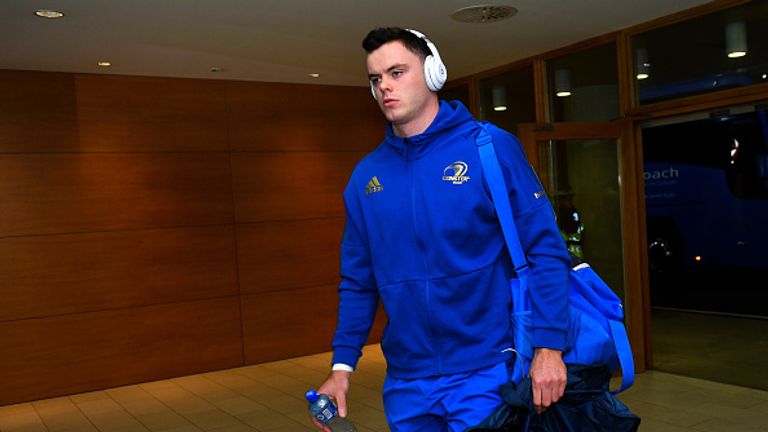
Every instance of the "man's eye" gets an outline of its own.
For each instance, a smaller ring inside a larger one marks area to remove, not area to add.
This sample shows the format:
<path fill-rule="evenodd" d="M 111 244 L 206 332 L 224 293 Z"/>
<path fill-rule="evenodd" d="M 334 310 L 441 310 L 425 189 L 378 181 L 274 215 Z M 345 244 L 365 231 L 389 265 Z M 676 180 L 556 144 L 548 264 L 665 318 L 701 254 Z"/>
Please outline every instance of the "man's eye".
<path fill-rule="evenodd" d="M 378 85 L 378 83 L 382 80 L 378 77 L 371 77 L 370 79 L 370 83 L 373 85 Z"/>
<path fill-rule="evenodd" d="M 402 75 L 404 73 L 401 71 L 393 71 L 392 75 L 396 78 Z"/>

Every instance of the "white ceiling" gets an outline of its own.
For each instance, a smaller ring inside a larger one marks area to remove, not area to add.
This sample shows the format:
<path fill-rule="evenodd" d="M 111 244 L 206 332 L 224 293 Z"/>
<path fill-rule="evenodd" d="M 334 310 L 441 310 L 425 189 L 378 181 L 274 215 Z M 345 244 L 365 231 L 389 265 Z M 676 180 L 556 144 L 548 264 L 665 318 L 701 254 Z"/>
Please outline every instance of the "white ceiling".
<path fill-rule="evenodd" d="M 420 29 L 434 41 L 448 67 L 449 79 L 461 77 L 702 4 L 711 0 L 509 0 L 475 2 L 466 0 L 24 0 L 0 0 L 0 69 L 54 71 L 346 85 L 367 85 L 361 40 L 372 27 L 395 25 Z M 520 11 L 513 18 L 490 24 L 470 24 L 453 21 L 450 17 L 452 11 L 468 5 L 489 3 L 514 6 Z M 36 17 L 33 12 L 38 9 L 54 9 L 65 13 L 65 18 L 53 20 Z M 95 63 L 106 59 L 114 64 L 109 68 L 99 68 Z M 308 73 L 321 73 L 321 78 L 309 78 Z M 222 72 L 212 73 L 211 67 L 223 68 Z"/>

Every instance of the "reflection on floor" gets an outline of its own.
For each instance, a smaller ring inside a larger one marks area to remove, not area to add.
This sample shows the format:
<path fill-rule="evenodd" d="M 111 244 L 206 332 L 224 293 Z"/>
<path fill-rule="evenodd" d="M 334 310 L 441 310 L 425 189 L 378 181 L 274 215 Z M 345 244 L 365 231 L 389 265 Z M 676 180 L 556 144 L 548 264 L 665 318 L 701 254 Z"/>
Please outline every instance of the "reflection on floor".
<path fill-rule="evenodd" d="M 309 387 L 318 385 L 328 373 L 330 354 L 320 354 L 275 362 L 32 402 L 0 407 L 0 432 L 110 431 L 115 432 L 151 431 L 174 432 L 208 431 L 225 432 L 292 432 L 313 430 L 307 414 L 303 394 Z M 621 399 L 642 418 L 641 431 L 688 432 L 726 431 L 768 432 L 768 392 L 716 383 L 651 370 L 638 376 L 634 387 L 621 395 Z M 355 372 L 349 397 L 350 417 L 356 424 L 359 432 L 384 432 L 388 430 L 383 413 L 380 394 L 386 368 L 378 345 L 366 347 L 359 369 Z"/>
<path fill-rule="evenodd" d="M 653 330 L 653 357 L 654 369 L 673 373 L 768 391 L 768 318 L 751 318 L 688 312 L 676 310 L 654 309 L 652 316 Z"/>

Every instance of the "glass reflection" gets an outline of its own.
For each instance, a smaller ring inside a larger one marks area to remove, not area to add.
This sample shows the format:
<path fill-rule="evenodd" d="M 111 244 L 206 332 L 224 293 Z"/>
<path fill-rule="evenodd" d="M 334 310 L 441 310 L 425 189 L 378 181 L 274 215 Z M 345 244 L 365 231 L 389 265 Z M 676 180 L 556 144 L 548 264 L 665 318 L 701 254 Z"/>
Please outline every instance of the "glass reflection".
<path fill-rule="evenodd" d="M 760 0 L 639 34 L 630 39 L 635 57 L 633 62 L 636 80 L 635 91 L 636 100 L 640 105 L 727 89 L 747 86 L 767 82 L 768 66 L 768 13 L 768 1 Z"/>
<path fill-rule="evenodd" d="M 480 80 L 479 86 L 480 96 L 480 118 L 491 122 L 512 133 L 516 133 L 517 125 L 521 123 L 530 123 L 535 122 L 535 101 L 534 90 L 533 69 L 530 65 L 522 68 L 506 72 Z"/>
<path fill-rule="evenodd" d="M 616 47 L 614 43 L 609 43 L 550 60 L 547 63 L 551 120 L 556 122 L 577 121 L 600 121 L 616 119 L 619 115 L 619 103 Z"/>

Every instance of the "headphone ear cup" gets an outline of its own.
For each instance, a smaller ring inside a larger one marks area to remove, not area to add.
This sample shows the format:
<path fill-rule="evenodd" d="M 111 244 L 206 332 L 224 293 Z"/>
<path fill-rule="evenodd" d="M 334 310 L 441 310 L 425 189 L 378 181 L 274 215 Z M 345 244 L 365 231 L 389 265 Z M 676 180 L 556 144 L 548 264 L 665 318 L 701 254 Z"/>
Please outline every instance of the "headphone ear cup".
<path fill-rule="evenodd" d="M 425 57 L 424 66 L 424 70 L 425 80 L 429 89 L 436 92 L 442 88 L 447 78 L 447 72 L 440 59 L 432 55 Z"/>
<path fill-rule="evenodd" d="M 434 66 L 435 80 L 436 91 L 439 91 L 443 86 L 447 80 L 447 70 L 445 66 L 439 57 L 434 61 L 435 67 Z"/>
<path fill-rule="evenodd" d="M 435 63 L 434 58 L 431 54 L 425 58 L 424 63 L 424 75 L 427 86 L 431 91 L 436 91 L 438 90 L 435 85 L 434 76 Z"/>

